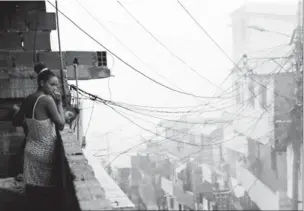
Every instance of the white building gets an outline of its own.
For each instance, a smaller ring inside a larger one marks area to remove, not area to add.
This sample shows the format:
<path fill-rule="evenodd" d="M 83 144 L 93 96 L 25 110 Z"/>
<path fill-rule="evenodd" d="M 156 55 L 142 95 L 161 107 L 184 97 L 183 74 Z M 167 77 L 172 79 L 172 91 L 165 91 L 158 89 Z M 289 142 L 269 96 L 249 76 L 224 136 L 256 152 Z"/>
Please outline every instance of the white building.
<path fill-rule="evenodd" d="M 288 115 L 283 115 L 284 110 L 286 114 L 292 107 L 293 85 L 294 85 L 293 76 L 290 72 L 292 62 L 289 57 L 292 53 L 294 46 L 289 44 L 294 30 L 297 25 L 296 19 L 297 9 L 297 5 L 258 3 L 249 3 L 231 14 L 232 21 L 233 39 L 233 55 L 236 62 L 241 61 L 239 67 L 234 68 L 234 73 L 232 77 L 232 82 L 235 88 L 235 93 L 236 105 L 231 112 L 235 113 L 236 119 L 229 131 L 224 132 L 225 136 L 240 135 L 235 142 L 231 141 L 225 145 L 226 149 L 230 149 L 246 157 L 246 165 L 234 163 L 236 169 L 238 182 L 242 184 L 252 199 L 261 210 L 269 210 L 286 209 L 290 203 L 290 195 L 286 196 L 291 187 L 290 182 L 287 184 L 292 173 L 287 167 L 287 160 L 286 150 L 278 153 L 278 143 L 282 140 L 278 135 L 282 135 L 277 126 L 278 121 L 288 121 Z M 246 57 L 242 57 L 245 53 Z"/>

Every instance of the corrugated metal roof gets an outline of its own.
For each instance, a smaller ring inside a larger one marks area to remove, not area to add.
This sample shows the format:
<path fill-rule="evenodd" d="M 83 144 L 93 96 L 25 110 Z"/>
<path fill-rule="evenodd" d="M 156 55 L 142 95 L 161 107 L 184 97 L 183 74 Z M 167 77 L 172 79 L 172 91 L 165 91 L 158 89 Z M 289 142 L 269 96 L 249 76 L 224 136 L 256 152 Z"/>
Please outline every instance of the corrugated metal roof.
<path fill-rule="evenodd" d="M 134 205 L 128 197 L 121 189 L 112 178 L 105 170 L 101 165 L 102 164 L 95 162 L 91 162 L 93 163 L 90 163 L 95 173 L 95 175 L 105 192 L 106 198 L 106 199 L 110 201 L 112 207 L 115 208 L 132 208 L 136 207 Z"/>

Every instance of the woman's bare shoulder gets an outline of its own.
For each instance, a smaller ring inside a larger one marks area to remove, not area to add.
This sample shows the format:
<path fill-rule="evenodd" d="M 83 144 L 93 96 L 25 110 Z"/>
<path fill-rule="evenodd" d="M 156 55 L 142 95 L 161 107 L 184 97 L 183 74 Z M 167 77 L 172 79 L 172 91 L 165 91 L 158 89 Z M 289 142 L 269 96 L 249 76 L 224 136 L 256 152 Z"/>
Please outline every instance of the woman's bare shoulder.
<path fill-rule="evenodd" d="M 48 95 L 44 95 L 43 98 L 42 96 L 40 100 L 42 100 L 40 101 L 47 104 L 55 102 L 54 101 L 52 97 L 53 96 Z"/>

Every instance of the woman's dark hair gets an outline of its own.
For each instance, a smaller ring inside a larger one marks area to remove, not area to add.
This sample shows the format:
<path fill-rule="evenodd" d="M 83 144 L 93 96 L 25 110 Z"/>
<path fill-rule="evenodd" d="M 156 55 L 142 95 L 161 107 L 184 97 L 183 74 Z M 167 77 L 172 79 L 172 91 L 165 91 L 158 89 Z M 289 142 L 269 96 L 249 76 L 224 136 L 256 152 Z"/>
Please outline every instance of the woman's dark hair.
<path fill-rule="evenodd" d="M 41 81 L 45 82 L 49 80 L 52 77 L 57 76 L 54 73 L 43 64 L 41 63 L 39 63 L 35 65 L 34 70 L 37 74 L 38 75 L 37 80 L 38 88 L 41 88 Z M 43 70 L 45 69 L 47 68 L 47 70 Z"/>

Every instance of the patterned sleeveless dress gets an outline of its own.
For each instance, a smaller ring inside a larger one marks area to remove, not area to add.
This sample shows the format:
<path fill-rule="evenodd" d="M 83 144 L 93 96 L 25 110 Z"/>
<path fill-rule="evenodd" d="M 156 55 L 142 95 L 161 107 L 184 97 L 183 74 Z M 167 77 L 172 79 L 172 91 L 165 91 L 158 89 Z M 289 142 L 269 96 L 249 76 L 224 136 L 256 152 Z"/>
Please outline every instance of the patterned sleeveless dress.
<path fill-rule="evenodd" d="M 55 124 L 50 119 L 42 120 L 35 120 L 34 115 L 36 106 L 39 99 L 46 95 L 40 95 L 37 99 L 34 105 L 33 110 L 32 118 L 27 118 L 25 119 L 28 129 L 28 133 L 26 139 L 26 143 L 24 155 L 24 178 L 25 184 L 29 185 L 47 187 L 53 187 L 57 185 L 57 182 L 53 174 L 52 176 L 54 166 L 54 153 L 56 141 L 57 137 L 56 136 Z"/>

